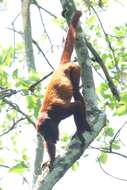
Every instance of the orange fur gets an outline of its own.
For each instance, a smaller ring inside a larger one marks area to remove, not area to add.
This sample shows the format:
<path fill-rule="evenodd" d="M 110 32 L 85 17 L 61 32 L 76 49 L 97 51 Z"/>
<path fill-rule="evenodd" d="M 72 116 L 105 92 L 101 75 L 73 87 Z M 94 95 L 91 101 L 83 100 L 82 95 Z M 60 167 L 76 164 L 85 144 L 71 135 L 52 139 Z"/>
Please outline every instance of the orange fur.
<path fill-rule="evenodd" d="M 73 50 L 76 37 L 76 32 L 78 21 L 82 13 L 80 13 L 82 12 L 77 10 L 73 16 L 71 21 L 69 29 L 67 35 L 63 52 L 61 57 L 60 64 L 58 68 L 54 73 L 50 82 L 47 88 L 47 91 L 45 95 L 43 103 L 40 110 L 41 112 L 43 111 L 47 111 L 51 109 L 52 109 L 52 105 L 64 104 L 69 103 L 73 95 L 73 88 L 69 75 L 72 68 L 76 70 L 78 66 L 71 63 L 69 63 L 71 58 L 72 52 Z"/>
<path fill-rule="evenodd" d="M 43 104 L 40 111 L 47 111 L 51 109 L 52 105 L 66 104 L 70 102 L 73 95 L 73 87 L 69 77 L 70 70 L 73 68 L 79 67 L 78 66 L 71 63 L 66 63 L 66 65 L 60 65 L 56 71 L 55 71 L 51 80 L 48 86 L 43 103 Z"/>

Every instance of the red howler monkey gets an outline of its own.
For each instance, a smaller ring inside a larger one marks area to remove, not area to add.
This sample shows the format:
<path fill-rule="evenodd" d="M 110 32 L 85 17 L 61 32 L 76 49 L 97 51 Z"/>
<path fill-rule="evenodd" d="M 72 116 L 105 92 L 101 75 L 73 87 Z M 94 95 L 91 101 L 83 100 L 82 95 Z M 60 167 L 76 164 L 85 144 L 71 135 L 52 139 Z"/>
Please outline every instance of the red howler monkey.
<path fill-rule="evenodd" d="M 80 134 L 86 130 L 90 130 L 90 128 L 86 119 L 85 103 L 84 102 L 82 95 L 81 95 L 79 90 L 80 72 L 80 67 L 70 62 L 71 57 L 74 46 L 74 44 L 76 37 L 76 32 L 78 21 L 81 15 L 81 12 L 77 10 L 72 18 L 67 36 L 65 43 L 65 45 L 58 69 L 54 72 L 53 76 L 48 86 L 46 94 L 42 105 L 40 109 L 40 113 L 37 120 L 36 125 L 37 130 L 42 134 L 45 140 L 50 160 L 47 164 L 51 167 L 55 158 L 56 149 L 55 145 L 59 137 L 59 131 L 58 126 L 60 122 L 60 121 L 73 114 L 74 115 L 74 119 L 77 129 L 76 135 Z M 75 101 L 71 102 L 72 97 L 73 97 Z"/>

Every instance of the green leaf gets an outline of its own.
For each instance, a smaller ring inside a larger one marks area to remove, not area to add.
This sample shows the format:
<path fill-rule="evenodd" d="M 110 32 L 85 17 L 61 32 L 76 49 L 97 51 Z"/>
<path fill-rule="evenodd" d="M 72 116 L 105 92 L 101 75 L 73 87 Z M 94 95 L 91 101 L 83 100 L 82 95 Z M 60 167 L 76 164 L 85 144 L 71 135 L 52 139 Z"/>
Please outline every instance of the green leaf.
<path fill-rule="evenodd" d="M 27 97 L 28 108 L 33 108 L 34 106 L 34 102 L 33 95 L 32 97 L 31 95 Z"/>
<path fill-rule="evenodd" d="M 124 43 L 122 40 L 118 40 L 117 42 L 117 46 L 121 46 L 121 48 L 124 44 Z"/>
<path fill-rule="evenodd" d="M 68 142 L 66 141 L 70 140 L 70 138 L 68 134 L 66 133 L 65 132 L 61 140 L 64 142 Z"/>
<path fill-rule="evenodd" d="M 93 16 L 91 16 L 87 19 L 86 24 L 90 27 L 95 24 L 96 20 L 96 17 L 92 15 Z"/>
<path fill-rule="evenodd" d="M 108 157 L 107 153 L 102 152 L 100 156 L 99 157 L 99 161 L 104 164 L 107 162 Z"/>
<path fill-rule="evenodd" d="M 26 161 L 30 158 L 27 156 L 27 149 L 25 147 L 22 151 L 22 160 Z"/>
<path fill-rule="evenodd" d="M 18 76 L 18 69 L 15 69 L 13 72 L 13 77 L 15 80 Z"/>
<path fill-rule="evenodd" d="M 107 83 L 101 83 L 100 86 L 100 90 L 103 91 L 107 90 L 109 88 Z"/>
<path fill-rule="evenodd" d="M 33 108 L 37 107 L 37 100 L 38 102 L 37 97 L 30 95 L 28 96 L 27 96 L 26 100 L 27 98 L 27 102 L 28 108 L 33 110 Z"/>
<path fill-rule="evenodd" d="M 79 167 L 79 162 L 77 161 L 71 166 L 73 167 L 71 167 L 73 171 L 76 171 Z"/>
<path fill-rule="evenodd" d="M 17 164 L 9 169 L 9 172 L 21 174 L 23 174 L 26 170 L 28 168 L 26 164 L 22 161 L 21 162 Z"/>
<path fill-rule="evenodd" d="M 103 54 L 102 57 L 102 58 L 105 62 L 109 57 L 109 55 L 107 54 Z"/>
<path fill-rule="evenodd" d="M 21 87 L 22 88 L 23 86 L 24 89 L 28 89 L 30 84 L 30 81 L 26 80 L 22 78 L 18 78 L 16 81 L 16 87 Z"/>
<path fill-rule="evenodd" d="M 39 111 L 40 107 L 39 109 L 39 106 L 35 106 L 34 109 L 34 114 L 35 118 L 37 118 Z"/>
<path fill-rule="evenodd" d="M 121 116 L 127 114 L 127 94 L 126 93 L 122 93 L 124 94 L 121 94 L 121 100 L 117 106 L 115 113 L 116 115 Z"/>
<path fill-rule="evenodd" d="M 105 135 L 111 137 L 115 136 L 114 135 L 114 130 L 111 128 L 109 127 L 105 129 Z"/>
<path fill-rule="evenodd" d="M 125 93 L 126 94 L 122 94 L 121 97 L 121 102 L 122 102 L 127 105 L 127 94 Z"/>
<path fill-rule="evenodd" d="M 1 71 L 0 74 L 0 86 L 6 86 L 7 88 L 8 80 L 8 75 L 5 71 Z M 2 70 L 1 66 L 0 69 L 1 70 Z"/>
<path fill-rule="evenodd" d="M 102 0 L 102 4 L 105 5 L 107 5 L 109 2 L 109 0 Z"/>
<path fill-rule="evenodd" d="M 40 73 L 38 72 L 36 72 L 32 70 L 29 72 L 29 81 L 35 81 L 40 80 L 38 79 L 42 77 Z"/>
<path fill-rule="evenodd" d="M 120 145 L 113 143 L 112 146 L 113 149 L 118 150 L 121 148 Z"/>
<path fill-rule="evenodd" d="M 99 39 L 102 35 L 100 28 L 97 26 L 96 25 L 95 30 L 96 34 Z"/>
<path fill-rule="evenodd" d="M 121 116 L 127 114 L 127 105 L 120 105 L 115 112 L 116 115 Z"/>
<path fill-rule="evenodd" d="M 66 25 L 65 19 L 61 18 L 56 18 L 52 20 L 55 22 L 53 23 L 55 23 L 62 28 L 64 28 L 65 23 Z"/>

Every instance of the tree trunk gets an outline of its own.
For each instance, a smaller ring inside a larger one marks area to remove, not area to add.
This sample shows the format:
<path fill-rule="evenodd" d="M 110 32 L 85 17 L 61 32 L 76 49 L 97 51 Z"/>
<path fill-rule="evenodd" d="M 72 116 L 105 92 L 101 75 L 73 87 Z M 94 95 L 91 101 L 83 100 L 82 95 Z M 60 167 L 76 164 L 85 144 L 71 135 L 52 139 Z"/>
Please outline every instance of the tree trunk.
<path fill-rule="evenodd" d="M 24 38 L 25 45 L 26 59 L 27 64 L 28 72 L 32 69 L 32 70 L 36 71 L 36 68 L 34 58 L 33 52 L 32 39 L 31 25 L 30 14 L 30 10 L 31 0 L 22 0 L 22 18 L 23 22 Z M 41 173 L 42 167 L 41 169 L 41 165 L 43 158 L 43 142 L 42 142 L 43 140 L 39 134 L 37 134 L 37 143 L 35 155 L 34 169 L 33 182 L 33 187 L 38 177 Z"/>
<path fill-rule="evenodd" d="M 24 36 L 25 48 L 26 60 L 28 71 L 32 70 L 30 69 L 36 70 L 34 58 L 33 52 L 32 39 L 31 25 L 30 14 L 30 10 L 31 0 L 22 0 L 22 16 L 23 26 Z"/>

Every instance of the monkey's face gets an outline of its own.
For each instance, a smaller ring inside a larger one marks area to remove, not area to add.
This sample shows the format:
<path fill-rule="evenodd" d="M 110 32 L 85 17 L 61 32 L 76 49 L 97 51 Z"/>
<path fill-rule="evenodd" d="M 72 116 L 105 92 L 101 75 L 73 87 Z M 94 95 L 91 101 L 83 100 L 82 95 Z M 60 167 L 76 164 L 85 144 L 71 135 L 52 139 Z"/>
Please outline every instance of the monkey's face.
<path fill-rule="evenodd" d="M 42 135 L 43 135 L 44 138 L 46 142 L 51 142 L 55 144 L 57 141 L 59 137 L 58 122 L 54 121 L 54 119 L 50 118 L 46 118 L 40 125 L 39 129 L 38 127 L 38 132 Z"/>

